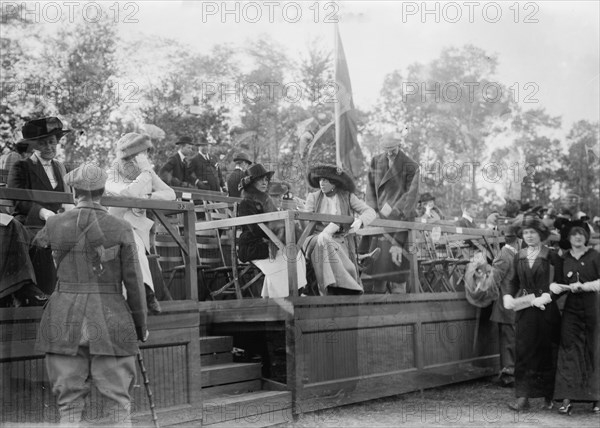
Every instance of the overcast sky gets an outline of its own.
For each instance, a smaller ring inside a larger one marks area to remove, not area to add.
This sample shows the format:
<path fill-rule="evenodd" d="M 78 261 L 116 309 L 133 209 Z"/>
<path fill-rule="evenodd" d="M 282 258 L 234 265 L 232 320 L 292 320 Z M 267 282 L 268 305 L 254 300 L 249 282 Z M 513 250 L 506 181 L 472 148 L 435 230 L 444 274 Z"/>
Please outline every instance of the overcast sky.
<path fill-rule="evenodd" d="M 499 56 L 498 81 L 517 90 L 522 103 L 529 94 L 531 102 L 524 107 L 545 107 L 549 113 L 563 116 L 563 128 L 566 132 L 573 122 L 580 119 L 598 120 L 600 99 L 599 82 L 600 66 L 599 41 L 600 13 L 598 1 L 565 1 L 511 2 L 456 2 L 427 2 L 428 15 L 420 2 L 388 2 L 366 1 L 342 2 L 228 2 L 225 9 L 223 2 L 136 2 L 137 9 L 122 3 L 121 17 L 132 16 L 139 22 L 120 26 L 125 37 L 141 32 L 171 37 L 190 44 L 200 51 L 207 52 L 214 44 L 229 43 L 241 46 L 248 39 L 264 32 L 288 47 L 290 57 L 299 57 L 311 39 L 319 36 L 325 45 L 333 46 L 333 20 L 338 19 L 351 76 L 355 102 L 358 107 L 366 109 L 372 106 L 377 97 L 385 75 L 397 68 L 406 74 L 407 66 L 415 62 L 425 63 L 439 56 L 443 47 L 473 44 Z"/>

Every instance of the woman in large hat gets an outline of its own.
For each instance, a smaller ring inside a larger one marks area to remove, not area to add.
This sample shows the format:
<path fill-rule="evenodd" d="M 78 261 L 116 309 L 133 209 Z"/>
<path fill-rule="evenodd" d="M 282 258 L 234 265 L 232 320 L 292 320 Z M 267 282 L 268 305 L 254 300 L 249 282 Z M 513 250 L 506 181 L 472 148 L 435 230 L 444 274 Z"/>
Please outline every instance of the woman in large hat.
<path fill-rule="evenodd" d="M 375 211 L 355 195 L 355 184 L 349 175 L 340 168 L 333 165 L 318 165 L 311 168 L 308 173 L 308 182 L 311 187 L 320 189 L 308 195 L 304 210 L 308 212 L 348 216 L 359 216 L 349 228 L 347 224 L 326 223 L 317 223 L 313 233 L 306 241 L 304 245 L 305 254 L 312 261 L 321 295 L 356 294 L 361 294 L 363 289 L 359 275 L 354 237 L 347 234 L 357 230 L 363 225 L 369 225 L 376 217 Z"/>
<path fill-rule="evenodd" d="M 516 333 L 515 387 L 516 403 L 508 405 L 516 412 L 530 408 L 529 398 L 544 397 L 545 403 L 543 408 L 551 409 L 554 387 L 557 351 L 560 334 L 560 315 L 555 299 L 551 298 L 549 285 L 556 279 L 562 279 L 562 259 L 546 246 L 542 244 L 550 235 L 549 230 L 539 218 L 528 217 L 522 223 L 518 233 L 528 247 L 519 251 L 515 259 L 515 274 L 510 289 L 510 293 L 504 296 L 504 307 L 517 311 L 515 323 Z M 527 299 L 525 308 L 516 304 Z"/>
<path fill-rule="evenodd" d="M 554 397 L 563 401 L 558 413 L 570 414 L 572 407 L 571 401 L 592 402 L 592 411 L 600 414 L 600 331 L 599 327 L 600 317 L 600 253 L 589 247 L 590 232 L 585 221 L 577 220 L 566 224 L 563 230 L 570 247 L 563 256 L 564 262 L 562 284 L 551 283 L 550 290 L 557 295 L 567 293 L 563 312 Z"/>
<path fill-rule="evenodd" d="M 106 186 L 107 195 L 164 200 L 175 200 L 176 196 L 174 191 L 156 174 L 148 157 L 148 151 L 152 146 L 149 135 L 134 133 L 127 133 L 121 137 L 117 143 L 117 159 L 109 171 Z M 108 212 L 127 221 L 132 225 L 138 251 L 138 257 L 146 290 L 148 309 L 150 313 L 156 314 L 161 312 L 160 306 L 154 294 L 154 287 L 149 262 L 146 255 L 150 249 L 150 231 L 155 222 L 146 217 L 145 209 L 111 207 Z"/>
<path fill-rule="evenodd" d="M 422 212 L 421 219 L 429 221 L 443 220 L 444 216 L 439 208 L 435 204 L 436 198 L 430 192 L 425 192 L 420 196 L 419 202 Z"/>
<path fill-rule="evenodd" d="M 239 241 L 238 257 L 243 262 L 251 262 L 261 270 L 265 275 L 261 297 L 287 297 L 289 293 L 288 275 L 287 266 L 288 261 L 282 249 L 275 246 L 258 224 L 244 225 Z M 239 183 L 242 198 L 238 210 L 238 216 L 244 216 L 260 214 L 278 211 L 275 203 L 268 193 L 269 183 L 274 173 L 273 171 L 267 171 L 262 164 L 253 164 L 246 170 L 246 174 Z M 306 263 L 303 255 L 299 252 L 296 262 L 299 289 L 306 285 Z M 283 221 L 273 221 L 266 224 L 281 241 L 284 236 L 285 230 Z"/>

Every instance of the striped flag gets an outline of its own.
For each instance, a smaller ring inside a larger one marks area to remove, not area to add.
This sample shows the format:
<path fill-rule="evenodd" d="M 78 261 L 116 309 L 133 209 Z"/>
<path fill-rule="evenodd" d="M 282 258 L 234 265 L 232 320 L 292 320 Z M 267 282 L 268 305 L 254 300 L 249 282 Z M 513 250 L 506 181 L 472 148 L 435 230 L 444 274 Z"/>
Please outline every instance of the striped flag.
<path fill-rule="evenodd" d="M 335 76 L 337 88 L 337 93 L 335 107 L 335 128 L 336 150 L 336 163 L 355 178 L 360 174 L 364 160 L 362 152 L 358 144 L 357 137 L 357 131 L 356 114 L 352 97 L 352 90 L 348 68 L 337 23 L 335 25 Z"/>

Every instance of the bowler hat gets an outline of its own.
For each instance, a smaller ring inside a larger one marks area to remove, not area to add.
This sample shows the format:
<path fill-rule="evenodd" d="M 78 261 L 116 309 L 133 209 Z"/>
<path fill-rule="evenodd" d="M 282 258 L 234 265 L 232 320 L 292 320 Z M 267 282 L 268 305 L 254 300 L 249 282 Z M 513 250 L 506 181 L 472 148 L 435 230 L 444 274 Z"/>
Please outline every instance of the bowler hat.
<path fill-rule="evenodd" d="M 127 133 L 121 137 L 117 143 L 117 157 L 121 159 L 136 155 L 137 154 L 152 147 L 152 144 L 149 136 L 144 134 L 132 133 Z"/>
<path fill-rule="evenodd" d="M 339 167 L 332 165 L 320 164 L 310 168 L 307 178 L 309 185 L 314 188 L 320 188 L 319 179 L 324 178 L 335 184 L 339 188 L 347 191 L 351 193 L 355 192 L 355 184 L 350 176 Z"/>
<path fill-rule="evenodd" d="M 269 195 L 277 196 L 286 194 L 288 192 L 288 188 L 283 182 L 273 181 L 272 183 L 271 181 L 268 191 Z"/>
<path fill-rule="evenodd" d="M 181 136 L 175 143 L 175 145 L 184 145 L 188 144 L 197 146 L 198 144 L 199 143 L 195 143 L 191 137 L 187 136 Z"/>
<path fill-rule="evenodd" d="M 85 164 L 71 171 L 64 176 L 64 180 L 66 184 L 76 189 L 89 191 L 98 190 L 104 188 L 107 178 L 107 174 L 104 170 L 93 164 L 89 163 L 90 164 Z"/>
<path fill-rule="evenodd" d="M 430 193 L 428 192 L 426 192 L 422 194 L 419 201 L 422 203 L 424 203 L 430 201 L 435 201 L 436 198 Z"/>
<path fill-rule="evenodd" d="M 511 224 L 505 229 L 504 234 L 505 237 L 517 237 L 518 235 L 518 231 L 519 227 L 513 224 Z"/>
<path fill-rule="evenodd" d="M 233 161 L 235 162 L 244 161 L 248 163 L 248 164 L 252 164 L 252 162 L 247 154 L 243 152 L 239 152 L 234 155 Z"/>
<path fill-rule="evenodd" d="M 25 123 L 22 129 L 23 140 L 36 140 L 55 135 L 58 140 L 67 133 L 71 132 L 71 130 L 63 130 L 63 123 L 56 117 L 47 117 L 39 119 L 31 120 Z"/>
<path fill-rule="evenodd" d="M 241 179 L 239 186 L 239 190 L 246 189 L 255 181 L 260 178 L 267 176 L 269 180 L 271 179 L 274 174 L 274 171 L 267 171 L 262 164 L 257 163 L 250 166 L 246 171 L 246 176 Z"/>
<path fill-rule="evenodd" d="M 526 217 L 523 221 L 518 232 L 519 238 L 522 238 L 522 234 L 525 229 L 533 229 L 537 231 L 540 236 L 541 241 L 545 241 L 550 235 L 550 231 L 543 222 L 539 218 L 535 217 Z"/>

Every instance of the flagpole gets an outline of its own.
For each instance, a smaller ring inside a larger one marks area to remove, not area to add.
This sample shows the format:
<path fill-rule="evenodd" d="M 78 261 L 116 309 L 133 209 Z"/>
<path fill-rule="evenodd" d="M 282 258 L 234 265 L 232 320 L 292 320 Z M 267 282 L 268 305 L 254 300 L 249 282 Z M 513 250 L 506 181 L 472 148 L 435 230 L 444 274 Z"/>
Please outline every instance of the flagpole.
<path fill-rule="evenodd" d="M 340 100 L 336 98 L 334 105 L 334 117 L 336 152 L 336 165 L 342 168 L 342 163 L 340 145 L 340 106 Z M 334 76 L 338 76 L 339 48 L 339 31 L 338 24 L 337 21 L 334 25 Z M 337 80 L 336 82 L 336 96 L 339 96 L 339 89 L 337 86 Z"/>

